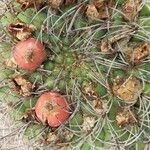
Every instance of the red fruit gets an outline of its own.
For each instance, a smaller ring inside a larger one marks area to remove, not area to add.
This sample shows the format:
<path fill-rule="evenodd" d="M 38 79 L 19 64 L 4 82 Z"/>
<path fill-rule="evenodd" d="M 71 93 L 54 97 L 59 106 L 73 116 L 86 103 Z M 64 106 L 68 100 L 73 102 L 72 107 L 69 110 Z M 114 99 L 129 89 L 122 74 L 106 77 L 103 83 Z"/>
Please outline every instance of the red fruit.
<path fill-rule="evenodd" d="M 23 69 L 27 70 L 31 70 L 32 71 L 36 69 L 41 65 L 44 60 L 46 55 L 45 51 L 45 47 L 44 46 L 41 42 L 36 39 L 32 38 L 30 38 L 24 41 L 21 41 L 17 43 L 13 51 L 13 56 L 17 64 L 17 65 Z"/>
<path fill-rule="evenodd" d="M 70 114 L 69 111 L 69 106 L 66 100 L 63 96 L 56 92 L 47 92 L 43 94 L 42 94 L 38 100 L 35 106 L 35 111 L 38 118 L 42 123 L 48 122 L 49 126 L 53 127 L 57 127 L 64 123 L 68 118 Z"/>

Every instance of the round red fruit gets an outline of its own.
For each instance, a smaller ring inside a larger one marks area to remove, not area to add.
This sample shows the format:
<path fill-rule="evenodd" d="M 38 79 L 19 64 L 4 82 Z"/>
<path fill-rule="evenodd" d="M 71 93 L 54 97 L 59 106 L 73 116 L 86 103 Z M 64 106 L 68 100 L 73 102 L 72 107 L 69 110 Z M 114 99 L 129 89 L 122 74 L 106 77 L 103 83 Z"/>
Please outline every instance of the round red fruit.
<path fill-rule="evenodd" d="M 69 118 L 70 114 L 69 110 L 69 106 L 65 98 L 60 94 L 56 92 L 47 92 L 43 94 L 42 94 L 38 100 L 35 106 L 35 110 L 37 118 L 42 122 L 44 123 L 47 122 L 50 127 L 58 127 L 62 124 Z"/>
<path fill-rule="evenodd" d="M 29 39 L 22 41 L 18 42 L 14 48 L 13 52 L 13 56 L 18 66 L 22 68 L 23 69 L 27 70 L 32 71 L 36 69 L 41 65 L 44 60 L 46 55 L 45 51 L 45 47 L 44 46 L 41 42 L 36 39 L 32 38 L 29 38 Z"/>

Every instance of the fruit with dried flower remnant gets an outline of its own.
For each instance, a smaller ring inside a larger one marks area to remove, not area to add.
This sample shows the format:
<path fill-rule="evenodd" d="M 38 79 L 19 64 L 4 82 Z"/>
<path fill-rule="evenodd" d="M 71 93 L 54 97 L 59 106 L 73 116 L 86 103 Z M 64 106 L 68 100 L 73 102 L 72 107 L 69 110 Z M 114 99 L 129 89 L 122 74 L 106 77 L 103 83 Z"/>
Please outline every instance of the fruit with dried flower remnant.
<path fill-rule="evenodd" d="M 45 51 L 45 47 L 44 46 L 41 42 L 36 39 L 32 38 L 31 38 L 27 39 L 28 40 L 18 42 L 14 48 L 13 52 L 13 56 L 18 66 L 23 69 L 27 70 L 32 71 L 36 69 L 41 65 L 44 60 L 46 55 Z"/>
<path fill-rule="evenodd" d="M 60 94 L 56 92 L 47 92 L 43 94 L 42 94 L 40 98 L 38 100 L 35 106 L 35 111 L 37 116 L 40 121 L 44 123 L 47 122 L 50 127 L 57 127 L 64 123 L 69 117 L 70 113 L 69 111 L 69 107 L 68 103 L 67 103 L 65 98 Z"/>

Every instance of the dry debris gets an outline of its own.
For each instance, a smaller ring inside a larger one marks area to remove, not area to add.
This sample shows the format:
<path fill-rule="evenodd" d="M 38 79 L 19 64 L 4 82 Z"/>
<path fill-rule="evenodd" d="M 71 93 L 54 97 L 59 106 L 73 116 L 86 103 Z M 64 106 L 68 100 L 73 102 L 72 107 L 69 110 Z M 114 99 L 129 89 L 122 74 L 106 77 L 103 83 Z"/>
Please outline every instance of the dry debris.
<path fill-rule="evenodd" d="M 95 89 L 95 85 L 91 83 L 87 84 L 89 85 L 84 85 L 82 89 L 83 89 L 83 92 L 87 95 L 91 97 L 96 97 Z"/>
<path fill-rule="evenodd" d="M 139 95 L 142 93 L 142 87 L 141 83 L 137 78 L 133 77 L 128 77 L 130 78 L 117 78 L 114 80 L 113 87 L 113 91 L 116 96 L 122 100 L 126 101 L 127 102 L 132 102 L 138 99 Z"/>
<path fill-rule="evenodd" d="M 32 109 L 29 109 L 24 113 L 22 117 L 22 121 L 26 123 L 30 122 L 39 123 L 35 120 L 37 120 L 35 113 L 35 112 L 34 108 L 30 108 Z"/>
<path fill-rule="evenodd" d="M 75 0 L 49 0 L 48 2 L 50 7 L 54 9 L 57 9 L 64 5 L 69 5 L 75 3 Z"/>
<path fill-rule="evenodd" d="M 106 19 L 110 17 L 111 13 L 110 8 L 112 5 L 112 1 L 110 0 L 111 1 L 101 0 L 94 0 L 94 2 L 90 4 L 87 5 L 87 9 L 86 14 L 88 17 L 99 19 Z"/>
<path fill-rule="evenodd" d="M 92 99 L 92 105 L 94 109 L 97 113 L 102 113 L 107 109 L 107 105 L 104 100 L 103 100 L 98 96 L 96 92 L 96 88 L 94 84 L 90 83 L 87 85 L 83 86 L 83 92 Z"/>
<path fill-rule="evenodd" d="M 36 27 L 32 25 L 27 25 L 24 23 L 17 21 L 19 22 L 13 23 L 12 23 L 7 27 L 8 29 L 8 31 L 13 37 L 18 39 L 19 40 L 24 40 L 28 38 L 32 35 L 32 32 L 36 30 Z"/>
<path fill-rule="evenodd" d="M 16 69 L 17 67 L 17 65 L 14 59 L 15 58 L 9 58 L 11 59 L 7 59 L 5 62 L 6 67 Z"/>
<path fill-rule="evenodd" d="M 66 141 L 70 141 L 73 137 L 74 135 L 72 131 L 71 133 L 71 131 L 67 129 L 63 129 L 60 133 L 60 137 L 61 136 L 63 137 L 60 139 L 64 139 Z"/>
<path fill-rule="evenodd" d="M 65 5 L 69 5 L 75 3 L 75 0 L 65 0 L 64 3 Z"/>
<path fill-rule="evenodd" d="M 107 37 L 103 39 L 102 40 L 100 44 L 100 46 L 101 52 L 106 53 L 110 53 L 118 51 L 118 44 L 121 45 L 119 44 L 123 42 L 121 41 L 125 41 L 127 43 L 131 36 L 131 34 L 133 34 L 136 30 L 135 28 L 125 27 L 123 28 L 118 32 L 114 35 L 113 33 L 110 37 Z"/>
<path fill-rule="evenodd" d="M 99 13 L 94 4 L 89 4 L 87 7 L 86 15 L 89 17 L 95 18 L 99 18 Z"/>
<path fill-rule="evenodd" d="M 54 132 L 50 132 L 47 136 L 47 140 L 46 138 L 47 143 L 49 143 L 49 144 L 53 142 L 55 142 L 59 140 L 58 135 L 58 134 Z"/>
<path fill-rule="evenodd" d="M 138 14 L 139 8 L 141 4 L 142 0 L 127 0 L 125 3 L 124 7 L 123 8 L 123 12 L 125 15 L 125 19 L 129 20 L 130 21 L 136 21 L 137 16 Z"/>
<path fill-rule="evenodd" d="M 71 147 L 69 146 L 62 146 L 64 147 L 60 147 L 59 150 L 71 150 Z"/>
<path fill-rule="evenodd" d="M 150 42 L 145 42 L 139 45 L 139 46 L 134 49 L 131 57 L 130 62 L 135 65 L 135 64 L 139 64 L 143 59 L 149 56 L 150 56 Z"/>
<path fill-rule="evenodd" d="M 13 77 L 12 76 L 13 89 L 22 96 L 25 97 L 31 96 L 32 94 L 32 92 L 33 88 L 31 83 L 22 76 L 21 75 L 17 75 Z"/>
<path fill-rule="evenodd" d="M 17 0 L 17 2 L 21 4 L 21 9 L 26 10 L 28 8 L 33 7 L 40 8 L 43 3 L 44 5 L 44 0 Z"/>
<path fill-rule="evenodd" d="M 95 111 L 100 114 L 106 111 L 107 109 L 107 103 L 103 100 L 96 98 L 98 99 L 93 100 L 93 104 L 94 108 Z"/>
<path fill-rule="evenodd" d="M 84 119 L 82 126 L 83 131 L 89 132 L 87 131 L 89 131 L 94 127 L 95 123 L 95 118 L 91 116 L 85 116 L 83 117 Z"/>
<path fill-rule="evenodd" d="M 63 0 L 49 0 L 49 4 L 51 8 L 56 9 L 57 9 L 63 4 Z"/>
<path fill-rule="evenodd" d="M 104 40 L 103 38 L 100 44 L 100 48 L 101 52 L 106 53 L 110 53 L 115 51 L 113 47 L 113 45 L 114 43 L 110 41 L 112 40 L 108 38 L 104 38 Z"/>
<path fill-rule="evenodd" d="M 53 131 L 49 132 L 46 136 L 46 138 L 43 142 L 45 143 L 43 144 L 57 143 L 57 142 L 70 141 L 74 134 L 70 131 L 66 129 L 62 129 L 62 130 L 58 132 L 58 131 L 51 132 Z"/>
<path fill-rule="evenodd" d="M 117 114 L 116 117 L 116 121 L 118 126 L 120 127 L 128 125 L 132 125 L 136 123 L 137 121 L 137 117 L 135 113 L 130 110 L 124 108 L 120 108 L 120 109 Z"/>

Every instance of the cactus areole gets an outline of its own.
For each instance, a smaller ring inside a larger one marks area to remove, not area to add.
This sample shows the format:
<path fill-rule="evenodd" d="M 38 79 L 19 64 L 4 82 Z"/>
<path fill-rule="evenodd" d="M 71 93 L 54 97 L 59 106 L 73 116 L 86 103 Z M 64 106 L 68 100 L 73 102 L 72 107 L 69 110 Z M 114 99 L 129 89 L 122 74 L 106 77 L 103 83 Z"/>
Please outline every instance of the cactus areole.
<path fill-rule="evenodd" d="M 65 122 L 68 118 L 70 113 L 69 112 L 69 106 L 66 100 L 63 96 L 56 92 L 47 92 L 43 94 L 42 94 L 38 100 L 35 106 L 35 110 L 37 118 L 42 122 L 44 123 L 47 122 L 50 127 L 58 127 Z"/>
<path fill-rule="evenodd" d="M 38 40 L 33 38 L 29 38 L 29 39 L 22 41 L 18 42 L 14 48 L 13 52 L 13 56 L 18 66 L 23 69 L 27 70 L 32 71 L 36 69 L 41 65 L 44 60 L 46 55 L 45 52 L 45 48 L 43 44 L 39 41 Z"/>

